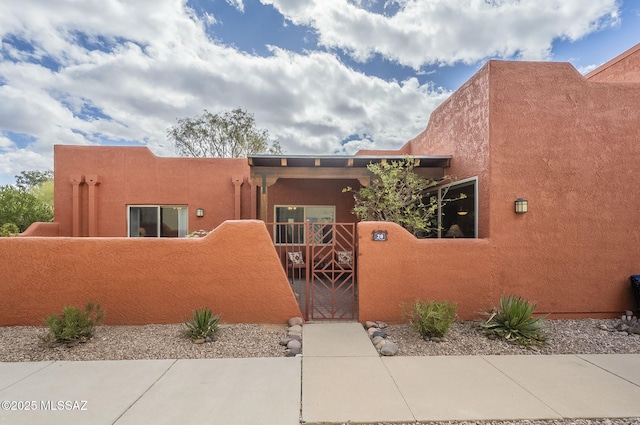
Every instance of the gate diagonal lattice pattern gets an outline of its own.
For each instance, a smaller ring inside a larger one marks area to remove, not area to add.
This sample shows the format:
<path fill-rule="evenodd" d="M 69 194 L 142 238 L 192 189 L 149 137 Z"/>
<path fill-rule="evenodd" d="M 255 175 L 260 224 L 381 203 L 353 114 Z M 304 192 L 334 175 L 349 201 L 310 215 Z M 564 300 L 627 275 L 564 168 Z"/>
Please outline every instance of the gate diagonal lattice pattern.
<path fill-rule="evenodd" d="M 355 235 L 355 223 L 329 223 L 307 222 L 305 223 L 273 223 L 268 226 L 273 229 L 274 243 L 304 316 L 308 320 L 357 320 L 357 301 Z"/>

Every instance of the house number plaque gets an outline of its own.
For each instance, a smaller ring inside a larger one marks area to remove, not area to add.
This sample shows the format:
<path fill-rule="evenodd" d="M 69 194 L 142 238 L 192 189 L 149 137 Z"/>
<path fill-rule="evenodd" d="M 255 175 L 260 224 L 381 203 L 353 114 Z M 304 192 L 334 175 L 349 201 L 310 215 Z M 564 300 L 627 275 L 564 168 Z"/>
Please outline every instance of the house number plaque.
<path fill-rule="evenodd" d="M 387 231 L 385 230 L 375 230 L 371 233 L 373 233 L 373 241 L 387 241 Z"/>

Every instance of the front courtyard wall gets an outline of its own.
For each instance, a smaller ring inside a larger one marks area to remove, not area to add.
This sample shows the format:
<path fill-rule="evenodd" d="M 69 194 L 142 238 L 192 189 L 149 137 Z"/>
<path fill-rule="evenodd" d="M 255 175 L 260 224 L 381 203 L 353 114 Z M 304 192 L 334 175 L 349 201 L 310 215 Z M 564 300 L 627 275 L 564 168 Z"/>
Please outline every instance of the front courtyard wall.
<path fill-rule="evenodd" d="M 385 222 L 360 222 L 358 226 L 358 279 L 359 317 L 360 321 L 379 320 L 395 323 L 405 321 L 401 308 L 402 303 L 410 304 L 417 299 L 426 300 L 448 301 L 458 303 L 458 315 L 464 319 L 476 318 L 479 312 L 492 308 L 496 295 L 493 290 L 491 271 L 491 246 L 488 240 L 474 239 L 418 239 L 397 224 Z M 373 230 L 386 230 L 388 238 L 387 242 L 373 241 L 372 234 Z"/>
<path fill-rule="evenodd" d="M 115 325 L 163 323 L 181 323 L 197 308 L 208 307 L 221 314 L 225 323 L 284 323 L 289 317 L 302 315 L 263 221 L 226 221 L 206 237 L 198 239 L 108 238 L 0 238 L 0 326 L 21 325 L 42 325 L 44 317 L 51 313 L 59 313 L 64 306 L 73 305 L 81 307 L 89 300 L 101 304 L 106 312 L 105 323 Z"/>

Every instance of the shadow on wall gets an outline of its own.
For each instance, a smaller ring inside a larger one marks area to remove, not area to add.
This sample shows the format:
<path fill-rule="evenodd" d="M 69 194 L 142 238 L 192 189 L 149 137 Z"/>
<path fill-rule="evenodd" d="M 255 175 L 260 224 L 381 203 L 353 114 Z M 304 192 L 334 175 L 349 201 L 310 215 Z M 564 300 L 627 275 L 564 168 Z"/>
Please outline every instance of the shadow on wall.
<path fill-rule="evenodd" d="M 54 238 L 48 237 L 0 238 L 0 275 L 3 281 L 0 287 L 0 326 L 21 325 L 41 325 L 44 317 L 69 305 L 83 306 L 87 301 L 99 302 L 106 311 L 105 324 L 120 325 L 163 323 L 180 323 L 197 308 L 210 307 L 228 323 L 282 323 L 301 313 L 264 223 L 256 220 L 226 221 L 204 238 L 155 239 L 149 238 Z"/>

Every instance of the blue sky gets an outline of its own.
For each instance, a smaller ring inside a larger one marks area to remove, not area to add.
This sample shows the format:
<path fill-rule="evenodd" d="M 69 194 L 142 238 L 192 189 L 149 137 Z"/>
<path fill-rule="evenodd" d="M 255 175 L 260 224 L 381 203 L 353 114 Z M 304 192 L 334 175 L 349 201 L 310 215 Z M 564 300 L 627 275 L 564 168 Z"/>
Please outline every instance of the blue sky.
<path fill-rule="evenodd" d="M 173 156 L 176 152 L 166 138 L 167 129 L 183 117 L 196 116 L 205 109 L 216 113 L 240 107 L 254 114 L 258 127 L 267 129 L 289 154 L 352 153 L 361 148 L 394 149 L 424 130 L 431 112 L 489 59 L 568 61 L 584 74 L 640 42 L 640 2 L 636 0 L 282 0 L 147 0 L 128 2 L 117 0 L 2 0 L 0 10 L 0 185 L 13 183 L 19 171 L 53 168 L 53 144 L 147 146 L 158 155 Z"/>

